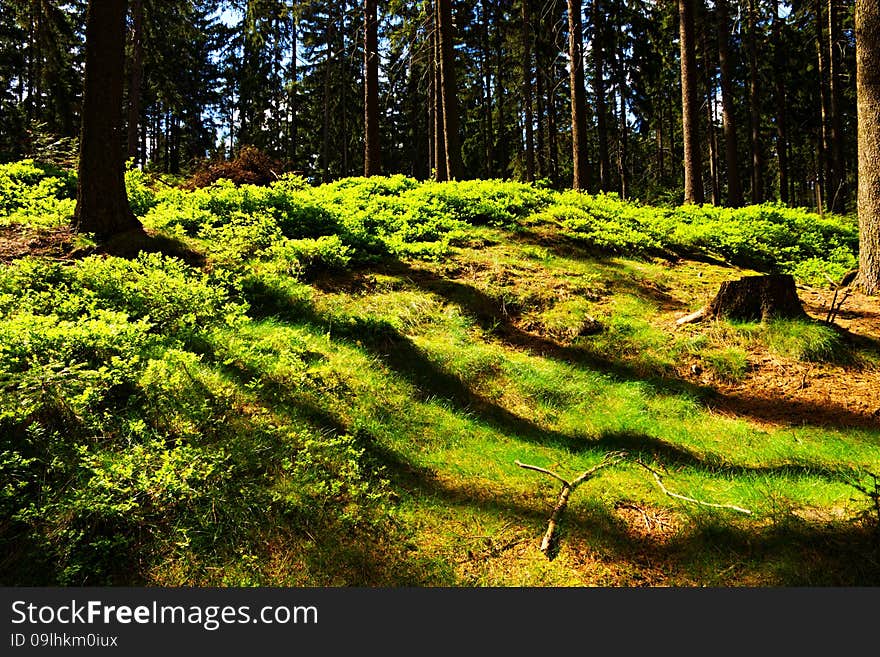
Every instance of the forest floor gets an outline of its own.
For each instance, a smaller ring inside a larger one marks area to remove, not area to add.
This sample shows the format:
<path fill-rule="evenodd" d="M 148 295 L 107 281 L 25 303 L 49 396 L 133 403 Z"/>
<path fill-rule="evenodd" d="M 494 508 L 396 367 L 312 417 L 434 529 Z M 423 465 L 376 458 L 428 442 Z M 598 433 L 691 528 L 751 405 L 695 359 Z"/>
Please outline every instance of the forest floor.
<path fill-rule="evenodd" d="M 880 472 L 880 316 L 876 299 L 854 292 L 831 326 L 824 322 L 831 299 L 828 288 L 797 286 L 810 320 L 745 323 L 712 320 L 678 326 L 676 320 L 707 304 L 723 282 L 759 272 L 715 257 L 695 258 L 595 247 L 552 217 L 536 213 L 494 225 L 477 216 L 437 253 L 383 255 L 350 262 L 339 240 L 282 238 L 273 217 L 252 207 L 264 190 L 223 188 L 175 195 L 144 218 L 145 226 L 203 254 L 203 266 L 168 258 L 87 257 L 97 250 L 67 228 L 10 222 L 0 227 L 0 349 L 0 427 L 10 455 L 0 465 L 17 487 L 0 503 L 22 505 L 14 522 L 0 528 L 0 572 L 6 583 L 316 586 L 844 586 L 880 584 L 880 547 L 870 497 L 871 476 Z M 549 560 L 538 548 L 559 493 L 559 481 L 516 466 L 518 461 L 553 471 L 570 480 L 619 451 L 627 457 L 573 493 Z M 329 219 L 318 211 L 339 202 L 329 186 L 313 206 L 307 191 L 288 191 L 286 231 Z M 617 222 L 601 223 L 601 207 L 580 234 L 630 238 Z M 360 208 L 359 181 L 349 181 L 344 217 Z M 433 206 L 422 197 L 413 206 L 430 218 Z M 404 226 L 413 242 L 433 233 Z M 430 192 L 453 195 L 463 188 L 450 185 Z M 173 223 L 193 220 L 195 227 L 181 231 Z"/>
<path fill-rule="evenodd" d="M 52 228 L 39 227 L 22 224 L 11 224 L 0 227 L 0 262 L 7 263 L 26 256 L 64 259 L 70 256 L 74 249 L 75 237 L 67 226 Z"/>
<path fill-rule="evenodd" d="M 880 382 L 876 368 L 851 367 L 851 363 L 805 362 L 781 358 L 758 346 L 753 346 L 749 354 L 750 371 L 746 379 L 734 385 L 719 385 L 726 398 L 715 407 L 721 412 L 736 414 L 745 406 L 753 420 L 778 425 L 816 424 L 827 426 L 849 426 L 876 427 L 880 421 Z M 835 328 L 845 343 L 863 349 L 867 353 L 880 354 L 880 315 L 876 298 L 853 292 L 846 300 L 841 311 L 834 320 Z M 808 315 L 816 321 L 825 321 L 833 292 L 801 286 L 798 291 Z M 703 378 L 694 378 L 698 382 L 704 382 Z"/>

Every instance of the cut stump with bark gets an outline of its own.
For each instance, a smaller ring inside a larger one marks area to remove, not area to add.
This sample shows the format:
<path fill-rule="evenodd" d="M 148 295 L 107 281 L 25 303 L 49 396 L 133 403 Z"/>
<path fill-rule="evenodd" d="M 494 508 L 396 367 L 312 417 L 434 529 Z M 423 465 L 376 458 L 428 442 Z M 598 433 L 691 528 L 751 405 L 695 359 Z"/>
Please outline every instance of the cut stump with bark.
<path fill-rule="evenodd" d="M 678 325 L 698 321 L 706 318 L 722 318 L 746 321 L 766 321 L 773 318 L 796 319 L 807 317 L 797 293 L 794 278 L 790 275 L 774 274 L 770 275 L 744 277 L 738 280 L 723 282 L 713 300 L 704 308 L 678 320 Z"/>

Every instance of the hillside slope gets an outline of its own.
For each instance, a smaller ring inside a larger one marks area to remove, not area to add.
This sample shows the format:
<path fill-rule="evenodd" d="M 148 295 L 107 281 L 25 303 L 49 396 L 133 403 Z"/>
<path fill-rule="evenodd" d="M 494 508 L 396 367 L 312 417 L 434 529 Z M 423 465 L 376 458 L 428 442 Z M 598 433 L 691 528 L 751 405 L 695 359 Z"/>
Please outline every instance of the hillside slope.
<path fill-rule="evenodd" d="M 192 192 L 152 185 L 139 171 L 128 174 L 131 202 L 149 230 L 173 239 L 194 265 L 158 252 L 127 259 L 104 255 L 62 228 L 70 206 L 71 175 L 24 161 L 0 170 L 0 472 L 0 573 L 4 584 L 263 585 L 280 586 L 859 585 L 880 583 L 876 513 L 871 511 L 872 473 L 880 472 L 877 300 L 851 295 L 836 326 L 822 324 L 831 295 L 821 284 L 852 267 L 858 239 L 851 221 L 768 205 L 733 211 L 708 207 L 664 209 L 498 181 L 432 184 L 404 178 L 350 179 L 315 188 L 289 177 L 267 188 L 223 184 Z M 679 327 L 676 318 L 702 305 L 725 279 L 768 270 L 794 273 L 812 321 L 753 324 L 710 322 Z M 553 470 L 569 480 L 618 450 L 628 456 L 577 489 L 561 521 L 559 542 L 550 560 L 537 549 L 559 491 L 559 482 L 516 466 L 516 460 Z"/>

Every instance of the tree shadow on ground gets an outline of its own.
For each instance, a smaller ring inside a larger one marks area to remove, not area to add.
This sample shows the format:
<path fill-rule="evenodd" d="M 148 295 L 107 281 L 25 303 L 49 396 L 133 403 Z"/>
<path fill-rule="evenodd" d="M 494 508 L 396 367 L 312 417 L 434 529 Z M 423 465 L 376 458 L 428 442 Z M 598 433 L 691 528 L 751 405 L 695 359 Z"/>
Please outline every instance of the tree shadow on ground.
<path fill-rule="evenodd" d="M 570 561 L 591 561 L 584 553 L 590 553 L 620 571 L 633 571 L 636 576 L 624 575 L 613 585 L 680 583 L 688 585 L 744 586 L 767 585 L 859 586 L 880 584 L 880 538 L 875 527 L 850 521 L 807 521 L 790 513 L 767 519 L 730 522 L 723 512 L 684 514 L 691 519 L 669 537 L 636 532 L 601 493 L 594 493 L 587 504 L 578 503 L 588 488 L 601 490 L 601 476 L 574 495 L 571 508 L 561 519 L 554 552 L 563 552 Z M 544 480 L 536 481 L 534 495 L 501 490 L 482 481 L 457 484 L 440 477 L 428 468 L 414 466 L 370 437 L 364 443 L 377 460 L 385 465 L 395 486 L 417 499 L 426 498 L 467 514 L 476 510 L 496 518 L 508 518 L 531 530 L 536 554 L 558 491 Z M 762 472 L 772 475 L 790 474 L 790 468 L 740 468 L 743 474 Z M 616 441 L 609 439 L 602 443 L 609 447 Z"/>
<path fill-rule="evenodd" d="M 575 501 L 562 521 L 559 547 L 568 559 L 583 560 L 587 552 L 625 571 L 645 573 L 644 583 L 664 584 L 671 581 L 697 585 L 701 576 L 715 585 L 862 585 L 880 583 L 877 543 L 870 529 L 852 522 L 805 521 L 790 514 L 768 520 L 727 522 L 724 512 L 699 513 L 671 537 L 662 538 L 637 534 L 603 497 L 584 505 Z M 292 416 L 306 419 L 317 431 L 354 434 L 359 446 L 401 495 L 468 512 L 478 511 L 496 518 L 508 518 L 534 533 L 535 551 L 556 497 L 555 484 L 536 479 L 534 494 L 512 491 L 478 478 L 458 482 L 411 461 L 365 429 L 352 427 L 320 405 L 322 401 L 263 378 L 264 385 L 256 389 L 265 404 L 277 409 L 280 401 Z M 461 583 L 448 558 L 435 562 L 416 548 L 400 550 L 398 539 L 378 540 L 354 550 L 350 541 L 363 541 L 364 537 L 340 534 L 292 516 L 287 529 L 301 542 L 310 536 L 315 538 L 304 557 L 314 572 L 331 572 L 334 559 L 352 581 L 365 585 L 412 586 Z M 811 463 L 763 467 L 731 466 L 711 455 L 705 456 L 653 437 L 635 433 L 606 433 L 591 441 L 559 433 L 550 440 L 565 448 L 577 441 L 578 448 L 604 452 L 624 450 L 632 457 L 671 467 L 678 466 L 727 475 L 782 477 L 809 475 L 840 481 L 842 473 Z M 227 363 L 225 371 L 245 384 L 262 375 L 257 371 Z M 512 432 L 523 440 L 547 438 L 546 432 L 532 425 L 524 435 Z M 451 384 L 445 377 L 447 393 L 465 394 L 461 382 Z M 620 575 L 626 586 L 640 579 Z M 294 323 L 304 324 L 304 316 L 298 311 Z M 499 429 L 514 429 L 496 418 Z M 586 486 L 601 487 L 601 477 Z M 483 414 L 476 413 L 479 421 L 487 421 Z M 413 363 L 409 354 L 404 362 Z"/>
<path fill-rule="evenodd" d="M 711 387 L 696 385 L 684 379 L 664 374 L 647 376 L 632 365 L 620 359 L 611 358 L 577 346 L 561 344 L 549 338 L 524 330 L 516 325 L 512 316 L 504 312 L 497 301 L 473 286 L 456 280 L 445 279 L 427 270 L 415 268 L 403 262 L 395 262 L 390 271 L 402 276 L 424 291 L 434 294 L 459 307 L 485 330 L 512 346 L 542 356 L 609 374 L 620 380 L 645 382 L 665 394 L 685 394 L 701 401 L 704 406 L 728 410 L 741 416 L 769 422 L 779 418 L 778 406 L 784 406 L 789 411 L 786 416 L 802 418 L 803 424 L 843 429 L 862 428 L 880 430 L 880 420 L 858 413 L 838 404 L 809 402 L 794 400 L 765 400 L 759 395 L 742 395 L 725 393 Z"/>
<path fill-rule="evenodd" d="M 144 230 L 132 230 L 116 235 L 92 249 L 85 249 L 84 254 L 94 253 L 110 255 L 129 259 L 137 257 L 141 252 L 150 253 L 160 253 L 167 256 L 179 258 L 191 266 L 198 268 L 204 267 L 207 261 L 205 253 L 198 251 L 180 239 Z"/>

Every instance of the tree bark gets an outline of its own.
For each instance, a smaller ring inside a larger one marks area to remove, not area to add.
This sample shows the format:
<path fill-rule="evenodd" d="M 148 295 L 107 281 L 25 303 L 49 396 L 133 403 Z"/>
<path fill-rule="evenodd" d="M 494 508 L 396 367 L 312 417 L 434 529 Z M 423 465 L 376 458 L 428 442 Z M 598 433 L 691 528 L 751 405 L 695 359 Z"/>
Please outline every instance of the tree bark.
<path fill-rule="evenodd" d="M 689 204 L 703 204 L 704 198 L 701 158 L 699 142 L 698 110 L 694 32 L 694 0 L 678 0 L 680 39 L 680 53 L 682 108 L 682 121 L 684 148 L 684 166 L 685 178 L 684 203 Z"/>
<path fill-rule="evenodd" d="M 364 168 L 365 177 L 381 174 L 381 160 L 378 123 L 378 48 L 377 25 L 377 0 L 364 0 L 364 131 L 365 135 Z"/>
<path fill-rule="evenodd" d="M 856 16 L 855 27 L 856 39 L 858 142 L 858 210 L 860 234 L 860 283 L 869 294 L 880 294 L 880 53 L 877 48 L 880 38 L 880 4 L 875 0 L 856 0 Z"/>
<path fill-rule="evenodd" d="M 573 180 L 572 187 L 577 190 L 587 189 L 588 183 L 587 139 L 586 130 L 586 113 L 583 60 L 583 43 L 581 13 L 581 0 L 567 0 L 569 35 L 569 50 L 570 66 L 572 154 Z"/>
<path fill-rule="evenodd" d="M 124 183 L 123 132 L 124 65 L 126 29 L 126 0 L 91 0 L 87 8 L 85 67 L 77 200 L 72 226 L 73 230 L 80 233 L 93 233 L 98 240 L 104 241 L 119 233 L 142 229 L 130 208 Z"/>
<path fill-rule="evenodd" d="M 797 295 L 794 278 L 790 275 L 767 275 L 765 276 L 750 276 L 722 283 L 717 294 L 707 307 L 705 315 L 709 317 L 720 317 L 745 321 L 766 321 L 773 318 L 801 318 L 806 316 L 801 302 Z"/>
<path fill-rule="evenodd" d="M 797 295 L 794 278 L 790 275 L 767 275 L 763 276 L 750 276 L 722 283 L 715 297 L 704 308 L 678 319 L 676 323 L 680 325 L 701 321 L 707 318 L 724 318 L 742 321 L 765 321 L 776 318 L 798 319 L 806 317 L 802 304 Z"/>
<path fill-rule="evenodd" d="M 817 70 L 820 96 L 820 144 L 818 152 L 818 164 L 819 174 L 817 182 L 818 187 L 817 194 L 822 198 L 822 207 L 820 212 L 824 212 L 827 205 L 832 183 L 832 175 L 830 153 L 831 152 L 829 123 L 830 107 L 827 80 L 827 65 L 825 47 L 823 11 L 823 5 L 822 0 L 815 0 L 814 4 L 816 25 Z"/>
<path fill-rule="evenodd" d="M 533 99 L 533 69 L 532 64 L 533 42 L 533 29 L 531 19 L 530 0 L 523 0 L 521 9 L 522 15 L 523 81 L 522 88 L 525 130 L 525 180 L 532 183 L 535 177 L 534 117 L 532 105 Z"/>
<path fill-rule="evenodd" d="M 453 180 L 461 178 L 463 170 L 459 132 L 459 110 L 454 59 L 452 13 L 451 0 L 438 0 L 438 30 L 440 57 L 441 91 L 443 111 L 443 138 L 445 151 L 446 167 L 448 178 Z"/>

